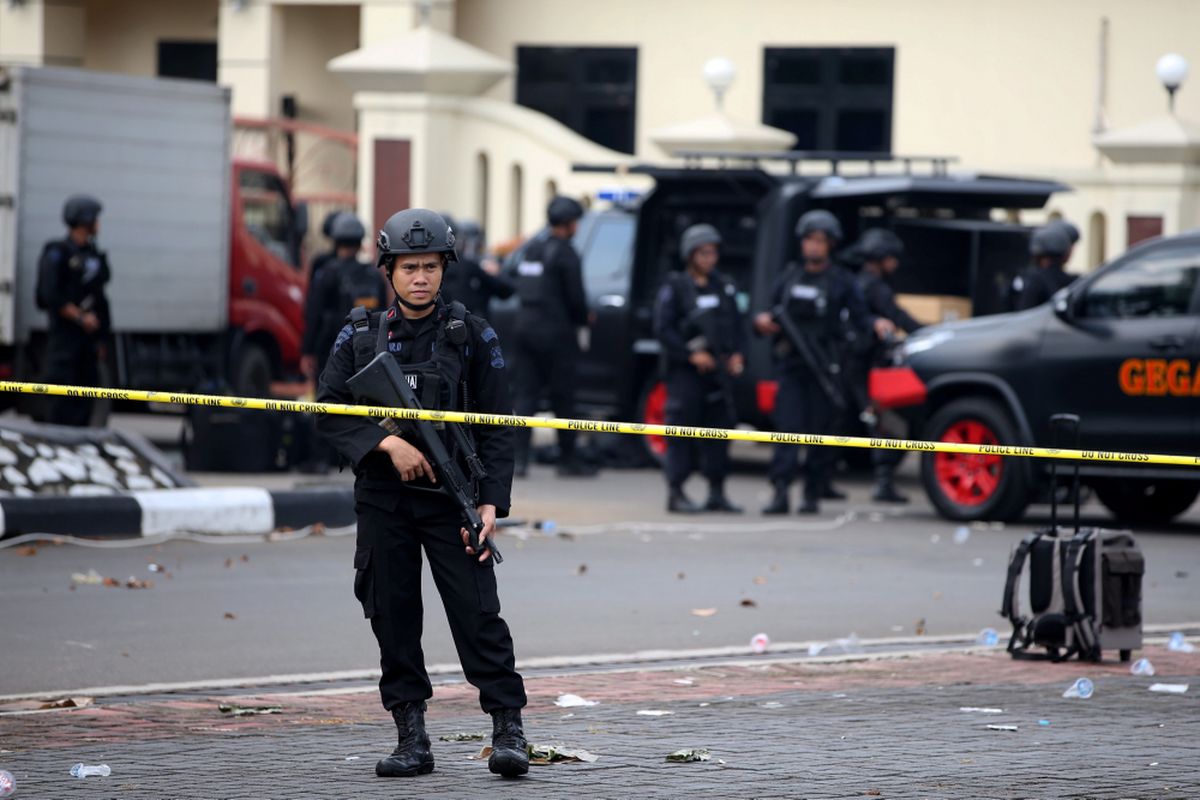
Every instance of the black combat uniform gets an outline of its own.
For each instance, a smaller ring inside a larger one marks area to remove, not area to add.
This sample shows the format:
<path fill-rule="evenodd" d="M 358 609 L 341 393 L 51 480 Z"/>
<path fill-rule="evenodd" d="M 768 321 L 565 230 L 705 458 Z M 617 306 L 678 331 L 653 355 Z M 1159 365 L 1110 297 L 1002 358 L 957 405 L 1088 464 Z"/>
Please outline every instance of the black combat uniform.
<path fill-rule="evenodd" d="M 886 318 L 907 334 L 911 334 L 923 326 L 895 301 L 895 293 L 887 279 L 864 268 L 858 275 L 858 283 L 863 295 L 869 313 L 875 317 Z"/>
<path fill-rule="evenodd" d="M 1066 272 L 1062 265 L 1055 265 L 1046 267 L 1028 266 L 1013 282 L 1013 293 L 1015 297 L 1014 310 L 1024 310 L 1047 303 L 1056 292 L 1072 283 L 1075 276 Z"/>
<path fill-rule="evenodd" d="M 487 314 L 489 305 L 492 298 L 506 299 L 512 296 L 516 290 L 516 286 L 504 276 L 491 274 L 484 270 L 479 261 L 471 258 L 461 258 L 456 267 L 447 274 L 441 290 L 442 298 L 447 302 L 458 301 L 473 313 Z"/>
<path fill-rule="evenodd" d="M 375 267 L 352 258 L 327 260 L 310 285 L 306 302 L 306 324 L 301 353 L 317 358 L 317 375 L 324 371 L 335 340 L 349 311 L 356 306 L 362 306 L 370 310 L 380 310 L 387 305 L 386 284 Z"/>
<path fill-rule="evenodd" d="M 771 293 L 772 308 L 779 308 L 795 322 L 816 357 L 816 369 L 824 370 L 832 379 L 826 383 L 841 385 L 839 355 L 844 352 L 848 334 L 865 339 L 873 336 L 872 323 L 860 290 L 850 274 L 832 263 L 820 272 L 812 272 L 794 263 L 779 277 Z M 775 339 L 776 372 L 778 384 L 774 415 L 775 425 L 780 431 L 831 434 L 837 416 L 837 404 L 823 389 L 810 364 L 781 332 Z M 834 453 L 831 447 L 815 446 L 810 448 L 805 460 L 804 510 L 815 510 L 828 481 Z M 798 446 L 776 444 L 768 474 L 778 496 L 783 493 L 786 512 L 786 493 L 797 472 Z"/>
<path fill-rule="evenodd" d="M 570 240 L 550 236 L 530 243 L 517 269 L 516 281 L 521 307 L 516 326 L 516 351 L 517 355 L 515 413 L 524 416 L 537 414 L 542 393 L 548 394 L 553 413 L 559 418 L 575 418 L 575 368 L 581 354 L 577 331 L 588 324 L 588 309 L 583 285 L 581 261 Z M 571 472 L 581 469 L 575 457 L 575 433 L 570 431 L 558 430 L 560 472 Z M 517 455 L 518 473 L 522 475 L 528 463 L 531 429 L 518 431 Z"/>
<path fill-rule="evenodd" d="M 49 314 L 49 332 L 46 350 L 46 379 L 49 383 L 96 386 L 100 383 L 99 357 L 101 348 L 108 342 L 111 329 L 111 317 L 105 287 L 111 277 L 107 257 L 91 242 L 79 247 L 70 238 L 46 244 L 39 261 L 38 302 Z M 55 398 L 50 403 L 48 420 L 57 425 L 88 426 L 94 401 L 84 398 Z M 66 319 L 59 312 L 69 303 L 78 306 L 81 311 L 94 313 L 100 322 L 99 329 L 89 334 L 78 321 Z"/>
<path fill-rule="evenodd" d="M 423 612 L 421 588 L 422 548 L 428 558 L 467 680 L 479 690 L 481 708 L 493 717 L 493 752 L 489 760 L 490 771 L 510 777 L 526 773 L 529 764 L 519 711 L 527 704 L 522 677 L 516 672 L 512 638 L 500 612 L 493 558 L 466 553 L 460 533 L 464 517 L 457 503 L 425 477 L 402 481 L 387 453 L 376 450 L 388 434 L 371 419 L 322 414 L 317 427 L 354 468 L 357 528 L 354 589 L 382 652 L 381 699 L 397 724 L 399 742 L 393 754 L 377 763 L 376 775 L 391 777 L 425 774 L 435 767 L 424 723 L 425 701 L 433 695 L 421 647 Z M 411 305 L 399 294 L 394 305 L 379 313 L 356 307 L 336 338 L 318 389 L 319 402 L 354 403 L 347 381 L 379 354 L 391 353 L 425 408 L 505 415 L 512 409 L 502 349 L 496 333 L 483 318 L 469 314 L 461 304 L 447 305 L 436 298 L 421 306 Z M 391 216 L 378 238 L 381 265 L 392 279 L 396 256 L 436 254 L 445 266 L 456 259 L 452 230 L 439 215 L 425 209 L 410 209 Z M 474 504 L 495 506 L 497 519 L 509 515 L 513 470 L 513 432 L 505 426 L 476 426 L 467 431 L 485 475 L 473 483 Z M 466 453 L 445 428 L 446 446 L 469 476 Z M 421 442 L 413 423 L 400 423 L 400 433 L 410 444 Z M 403 308 L 425 313 L 420 319 L 406 319 Z"/>
<path fill-rule="evenodd" d="M 662 346 L 667 392 L 666 421 L 667 425 L 736 428 L 732 380 L 727 363 L 730 356 L 745 352 L 745 335 L 742 317 L 737 306 L 735 285 L 715 270 L 702 287 L 685 271 L 671 273 L 659 292 L 655 308 L 654 332 Z M 723 485 L 728 474 L 728 441 L 719 439 L 705 440 L 671 437 L 667 441 L 665 476 L 673 498 L 682 498 L 682 486 L 698 464 L 711 487 L 706 510 L 741 510 L 724 501 Z M 716 370 L 702 374 L 688 359 L 697 350 L 707 351 L 717 362 Z"/>

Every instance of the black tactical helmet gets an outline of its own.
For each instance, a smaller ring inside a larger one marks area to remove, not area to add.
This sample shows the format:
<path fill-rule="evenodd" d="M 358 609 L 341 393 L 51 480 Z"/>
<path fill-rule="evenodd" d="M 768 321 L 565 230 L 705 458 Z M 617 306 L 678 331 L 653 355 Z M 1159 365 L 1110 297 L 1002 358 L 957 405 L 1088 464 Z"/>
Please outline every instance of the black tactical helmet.
<path fill-rule="evenodd" d="M 868 261 L 881 261 L 886 258 L 891 257 L 900 258 L 904 252 L 904 244 L 894 232 L 881 228 L 873 228 L 866 231 L 860 239 L 857 248 L 864 259 Z"/>
<path fill-rule="evenodd" d="M 1047 223 L 1046 228 L 1057 228 L 1065 232 L 1069 240 L 1070 244 L 1074 245 L 1080 240 L 1080 231 L 1074 224 L 1062 218 L 1058 218 Z"/>
<path fill-rule="evenodd" d="M 391 216 L 379 233 L 377 243 L 379 254 L 378 266 L 390 264 L 394 256 L 418 253 L 442 253 L 451 263 L 458 260 L 454 247 L 455 237 L 451 226 L 436 212 L 426 209 L 415 208 L 399 212 Z"/>
<path fill-rule="evenodd" d="M 74 195 L 67 199 L 63 208 L 63 220 L 68 227 L 89 226 L 93 224 L 101 213 L 102 207 L 101 203 L 93 197 L 86 195 Z"/>
<path fill-rule="evenodd" d="M 479 224 L 470 220 L 464 220 L 457 225 L 459 247 L 465 258 L 477 259 L 483 255 L 485 240 L 485 232 Z"/>
<path fill-rule="evenodd" d="M 700 247 L 710 244 L 721 245 L 722 237 L 714 226 L 702 223 L 690 226 L 682 233 L 680 243 L 680 251 L 681 259 L 685 262 L 689 261 L 692 253 Z"/>
<path fill-rule="evenodd" d="M 1068 234 L 1061 226 L 1049 224 L 1035 229 L 1030 238 L 1030 252 L 1033 257 L 1043 257 L 1064 258 L 1070 250 L 1072 245 Z"/>
<path fill-rule="evenodd" d="M 336 243 L 348 243 L 359 244 L 366 236 L 365 228 L 357 216 L 350 212 L 342 212 L 334 219 L 327 236 Z"/>
<path fill-rule="evenodd" d="M 327 213 L 322 223 L 322 233 L 325 238 L 332 238 L 332 231 L 334 223 L 339 216 L 347 212 L 343 210 L 334 210 Z"/>
<path fill-rule="evenodd" d="M 547 208 L 547 216 L 548 224 L 553 227 L 571 222 L 580 219 L 584 212 L 583 207 L 574 199 L 561 195 L 553 198 Z"/>
<path fill-rule="evenodd" d="M 804 213 L 796 223 L 795 233 L 798 238 L 803 239 L 811 233 L 819 231 L 824 233 L 833 240 L 839 241 L 843 240 L 843 232 L 839 221 L 831 212 L 821 209 L 817 209 Z"/>

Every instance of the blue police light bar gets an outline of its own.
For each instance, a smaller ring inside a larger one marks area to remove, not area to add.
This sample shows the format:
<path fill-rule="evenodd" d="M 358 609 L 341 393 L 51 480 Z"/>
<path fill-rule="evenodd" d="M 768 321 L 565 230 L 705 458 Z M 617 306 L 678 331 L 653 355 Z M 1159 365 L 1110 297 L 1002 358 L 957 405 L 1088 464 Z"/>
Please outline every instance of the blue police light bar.
<path fill-rule="evenodd" d="M 623 203 L 630 202 L 640 197 L 641 192 L 633 189 L 608 187 L 600 189 L 596 194 L 597 200 L 607 201 L 615 203 Z"/>

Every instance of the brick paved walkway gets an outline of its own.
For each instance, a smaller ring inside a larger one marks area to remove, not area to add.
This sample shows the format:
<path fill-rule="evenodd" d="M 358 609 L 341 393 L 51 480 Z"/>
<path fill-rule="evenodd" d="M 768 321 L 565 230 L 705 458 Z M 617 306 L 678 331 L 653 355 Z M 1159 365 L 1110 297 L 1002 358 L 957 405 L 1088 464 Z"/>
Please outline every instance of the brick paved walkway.
<path fill-rule="evenodd" d="M 283 705 L 283 714 L 229 720 L 215 709 L 219 698 L 196 695 L 105 701 L 86 709 L 0 717 L 0 767 L 15 773 L 18 798 L 392 798 L 399 797 L 660 798 L 695 797 L 746 798 L 1200 798 L 1200 654 L 1182 655 L 1151 647 L 1145 653 L 1159 669 L 1155 678 L 1133 678 L 1125 666 L 1013 662 L 1000 653 L 943 655 L 834 664 L 788 663 L 533 677 L 525 723 L 531 741 L 581 747 L 600 757 L 595 763 L 532 767 L 529 778 L 509 783 L 488 774 L 485 763 L 468 759 L 481 743 L 435 741 L 440 735 L 489 729 L 471 688 L 462 684 L 439 686 L 427 716 L 438 765 L 433 775 L 407 780 L 376 779 L 374 761 L 391 748 L 395 733 L 372 691 L 326 694 L 263 692 L 239 700 Z M 67 772 L 75 761 L 110 764 L 112 777 L 78 781 Z M 681 747 L 710 749 L 711 762 L 668 765 L 665 755 Z M 1090 700 L 1063 700 L 1061 691 L 1084 674 L 1098 687 Z M 552 701 L 566 691 L 600 702 L 590 708 L 560 709 Z M 1183 696 L 1150 693 L 1152 682 L 1190 683 Z M 1003 708 L 1003 714 L 963 713 L 962 706 Z M 1017 725 L 1017 732 L 989 731 L 988 725 Z M 639 716 L 638 710 L 666 710 L 669 716 Z"/>

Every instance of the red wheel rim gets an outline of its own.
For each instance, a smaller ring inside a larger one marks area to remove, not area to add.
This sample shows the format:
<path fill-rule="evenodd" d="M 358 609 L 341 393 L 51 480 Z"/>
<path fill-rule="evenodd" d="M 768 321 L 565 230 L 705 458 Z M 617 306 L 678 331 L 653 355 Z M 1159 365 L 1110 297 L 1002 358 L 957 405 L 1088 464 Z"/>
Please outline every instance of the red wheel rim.
<path fill-rule="evenodd" d="M 646 397 L 643 410 L 643 420 L 644 424 L 661 425 L 665 424 L 665 410 L 667 399 L 667 393 L 665 384 L 660 382 L 653 385 Z M 651 451 L 660 457 L 665 456 L 667 445 L 666 438 L 661 436 L 648 436 L 648 445 Z"/>
<path fill-rule="evenodd" d="M 958 505 L 967 506 L 979 506 L 991 499 L 999 487 L 1003 473 L 1003 460 L 1001 456 L 976 454 L 936 453 L 934 457 L 934 468 L 936 481 L 943 495 Z M 977 420 L 964 418 L 954 422 L 941 433 L 940 441 L 951 443 L 994 445 L 999 444 L 996 435 L 988 426 Z"/>

